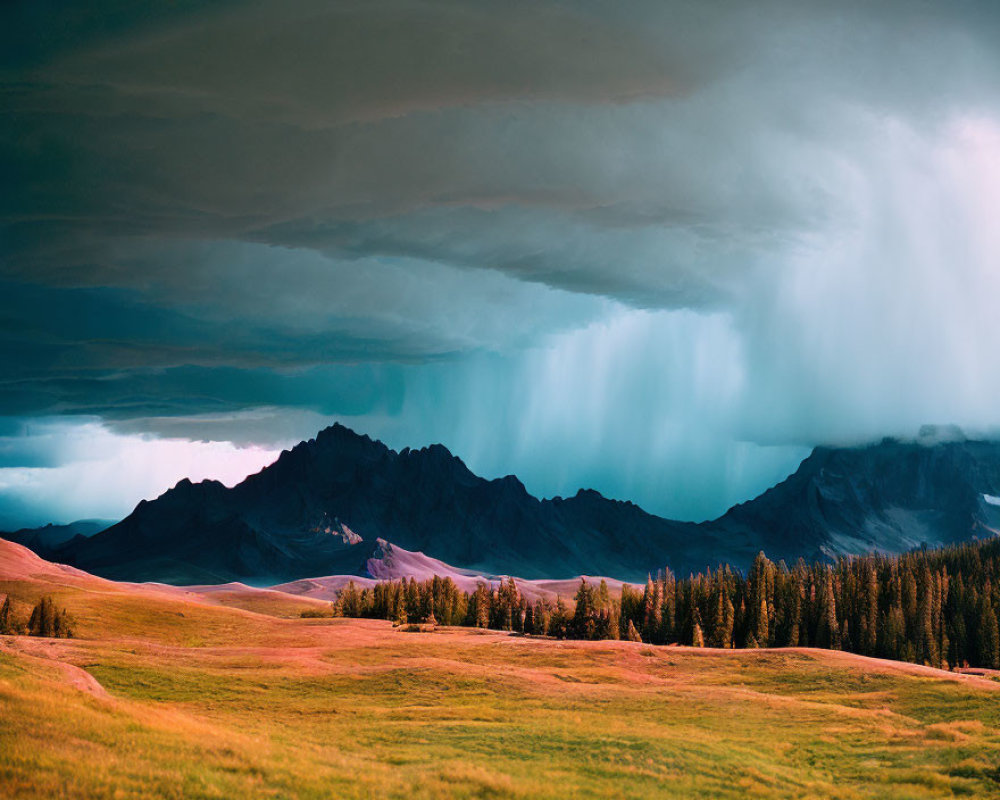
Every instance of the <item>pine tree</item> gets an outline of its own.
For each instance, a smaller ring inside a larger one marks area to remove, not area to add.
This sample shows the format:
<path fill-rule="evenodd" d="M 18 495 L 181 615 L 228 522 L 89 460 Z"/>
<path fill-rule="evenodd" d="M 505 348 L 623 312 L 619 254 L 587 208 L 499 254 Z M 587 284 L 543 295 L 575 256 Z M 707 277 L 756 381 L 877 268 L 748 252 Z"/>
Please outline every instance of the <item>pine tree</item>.
<path fill-rule="evenodd" d="M 642 639 L 639 633 L 636 629 L 632 621 L 633 620 L 628 620 L 626 635 L 625 637 L 627 641 L 634 642 L 642 642 Z"/>
<path fill-rule="evenodd" d="M 607 618 L 603 626 L 603 635 L 612 640 L 617 640 L 621 638 L 620 603 L 614 601 L 611 597 L 605 580 L 602 579 L 598 592 L 598 596 L 602 605 L 602 616 Z"/>
<path fill-rule="evenodd" d="M 950 579 L 947 573 L 947 568 L 943 567 L 936 577 L 936 603 L 934 624 L 935 634 L 937 638 L 937 650 L 941 668 L 949 669 L 949 658 L 950 642 L 948 633 L 947 614 L 947 602 L 949 594 Z"/>
<path fill-rule="evenodd" d="M 55 618 L 56 614 L 54 603 L 50 597 L 45 596 L 34 606 L 29 622 L 29 634 L 33 636 L 46 637 L 54 637 L 56 632 Z"/>
<path fill-rule="evenodd" d="M 407 611 L 408 621 L 413 622 L 419 621 L 421 610 L 421 602 L 420 593 L 415 579 L 411 577 L 406 587 L 405 596 L 405 603 Z"/>
<path fill-rule="evenodd" d="M 767 601 L 762 597 L 759 602 L 754 634 L 754 637 L 761 647 L 766 647 L 769 641 L 769 618 Z"/>
<path fill-rule="evenodd" d="M 54 621 L 54 628 L 53 635 L 58 638 L 71 638 L 73 634 L 71 619 L 65 608 L 61 612 L 56 613 Z"/>
<path fill-rule="evenodd" d="M 720 590 L 718 596 L 715 620 L 713 624 L 712 641 L 714 647 L 725 648 L 731 648 L 732 644 L 734 617 L 734 610 L 732 602 L 722 589 L 720 580 Z"/>
<path fill-rule="evenodd" d="M 905 643 L 905 623 L 902 605 L 894 603 L 883 621 L 880 648 L 880 654 L 884 657 L 898 660 L 903 659 L 903 655 Z"/>
<path fill-rule="evenodd" d="M 15 633 L 13 624 L 10 600 L 9 596 L 5 596 L 3 604 L 0 607 L 0 635 L 7 635 Z"/>
<path fill-rule="evenodd" d="M 41 601 L 33 607 L 28 624 L 28 634 L 32 636 L 41 636 Z"/>
<path fill-rule="evenodd" d="M 533 623 L 533 628 L 532 632 L 538 635 L 548 635 L 551 613 L 548 604 L 539 599 L 535 603 L 532 619 Z"/>
<path fill-rule="evenodd" d="M 953 665 L 960 665 L 967 660 L 968 646 L 968 633 L 965 620 L 966 614 L 966 598 L 963 585 L 963 579 L 961 571 L 950 584 L 948 605 L 949 609 L 947 628 L 949 640 L 948 659 Z"/>
<path fill-rule="evenodd" d="M 661 626 L 661 620 L 660 615 L 662 611 L 659 596 L 659 587 L 648 577 L 643 596 L 643 615 L 642 634 L 645 641 L 655 641 Z"/>
<path fill-rule="evenodd" d="M 513 630 L 522 623 L 520 616 L 521 599 L 519 590 L 513 577 L 501 580 L 498 588 L 496 602 L 497 606 L 498 626 L 503 630 Z"/>
<path fill-rule="evenodd" d="M 582 578 L 575 597 L 575 608 L 571 628 L 571 635 L 576 638 L 585 639 L 595 639 L 597 630 L 596 616 L 595 593 Z"/>
<path fill-rule="evenodd" d="M 902 586 L 901 590 L 902 596 L 902 607 L 904 618 L 908 632 L 916 629 L 918 605 L 918 597 L 917 584 L 911 568 L 907 565 L 901 574 Z"/>
<path fill-rule="evenodd" d="M 978 614 L 979 618 L 979 628 L 977 662 L 979 666 L 995 669 L 1000 669 L 1000 629 L 998 629 L 998 620 L 991 603 L 984 592 L 980 598 L 980 602 Z"/>
<path fill-rule="evenodd" d="M 839 628 L 837 620 L 836 602 L 833 587 L 833 574 L 830 568 L 826 567 L 824 571 L 819 604 L 820 614 L 817 630 L 816 645 L 823 648 L 832 649 L 839 649 Z"/>
<path fill-rule="evenodd" d="M 692 604 L 691 623 L 691 645 L 694 647 L 704 647 L 705 643 L 700 612 L 698 608 L 697 604 Z"/>
<path fill-rule="evenodd" d="M 489 627 L 491 598 L 492 593 L 484 583 L 479 583 L 475 595 L 475 614 L 474 623 L 476 627 L 483 628 Z"/>
<path fill-rule="evenodd" d="M 790 589 L 792 596 L 789 613 L 789 624 L 786 644 L 790 647 L 795 647 L 801 645 L 802 629 L 802 598 L 804 591 L 801 574 L 797 570 L 792 575 L 790 581 Z"/>
<path fill-rule="evenodd" d="M 728 648 L 734 647 L 734 643 L 733 638 L 734 634 L 735 612 L 732 601 L 727 595 L 725 603 L 723 623 L 723 631 L 721 639 L 723 643 L 721 647 Z"/>
<path fill-rule="evenodd" d="M 725 599 L 723 590 L 719 587 L 716 591 L 716 596 L 714 606 L 714 612 L 709 630 L 709 641 L 713 647 L 724 647 L 723 640 L 724 614 L 724 603 Z"/>
<path fill-rule="evenodd" d="M 557 595 L 556 604 L 555 608 L 551 615 L 549 629 L 549 633 L 557 638 L 562 639 L 567 637 L 572 620 L 565 602 L 561 596 Z"/>
<path fill-rule="evenodd" d="M 924 665 L 939 666 L 940 661 L 937 649 L 937 642 L 933 630 L 933 587 L 928 571 L 925 570 L 924 592 L 919 604 L 919 620 L 917 648 L 918 658 Z"/>
<path fill-rule="evenodd" d="M 55 636 L 56 630 L 56 619 L 57 613 L 54 602 L 51 597 L 48 597 L 43 607 L 43 612 L 42 616 L 43 622 L 43 635 L 51 638 Z"/>
<path fill-rule="evenodd" d="M 669 569 L 664 569 L 660 583 L 660 626 L 657 636 L 658 640 L 664 643 L 676 640 L 676 581 L 674 575 Z"/>
<path fill-rule="evenodd" d="M 865 563 L 864 595 L 861 621 L 860 642 L 862 653 L 869 655 L 875 655 L 877 647 L 878 611 L 878 579 L 876 571 L 870 562 Z"/>
<path fill-rule="evenodd" d="M 356 584 L 351 580 L 338 596 L 338 601 L 342 615 L 351 618 L 357 618 L 362 616 L 363 606 L 361 600 L 361 594 Z"/>
<path fill-rule="evenodd" d="M 767 575 L 769 562 L 762 550 L 754 558 L 748 578 L 748 585 L 749 609 L 751 613 L 751 626 L 753 638 L 763 647 L 767 646 L 769 639 L 769 620 L 767 604 Z"/>

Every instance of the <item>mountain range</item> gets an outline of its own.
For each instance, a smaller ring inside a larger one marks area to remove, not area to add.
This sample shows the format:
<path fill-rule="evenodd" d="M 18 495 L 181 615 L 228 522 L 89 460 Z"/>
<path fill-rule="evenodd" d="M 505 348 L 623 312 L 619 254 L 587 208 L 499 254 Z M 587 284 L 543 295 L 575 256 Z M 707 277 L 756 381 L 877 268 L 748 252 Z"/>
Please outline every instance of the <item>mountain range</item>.
<path fill-rule="evenodd" d="M 638 581 L 665 565 L 681 574 L 726 562 L 743 569 L 760 549 L 775 559 L 824 559 L 870 551 L 895 552 L 995 535 L 1000 528 L 1000 443 L 981 441 L 884 441 L 859 448 L 816 448 L 786 480 L 717 519 L 700 523 L 674 521 L 649 514 L 630 502 L 609 499 L 590 489 L 569 498 L 537 499 L 515 477 L 484 480 L 441 445 L 398 451 L 338 424 L 281 454 L 276 462 L 231 489 L 215 481 L 183 481 L 153 501 L 142 501 L 126 519 L 96 534 L 52 546 L 34 545 L 39 554 L 109 578 L 183 584 L 240 581 L 262 585 L 327 575 L 368 575 L 386 542 L 480 575 L 514 574 L 528 579 L 559 578 L 586 573 Z"/>
<path fill-rule="evenodd" d="M 109 527 L 114 524 L 114 520 L 87 519 L 64 524 L 49 524 L 34 528 L 23 528 L 9 532 L 0 532 L 0 537 L 25 546 L 38 552 L 51 552 L 78 536 L 89 537 Z"/>

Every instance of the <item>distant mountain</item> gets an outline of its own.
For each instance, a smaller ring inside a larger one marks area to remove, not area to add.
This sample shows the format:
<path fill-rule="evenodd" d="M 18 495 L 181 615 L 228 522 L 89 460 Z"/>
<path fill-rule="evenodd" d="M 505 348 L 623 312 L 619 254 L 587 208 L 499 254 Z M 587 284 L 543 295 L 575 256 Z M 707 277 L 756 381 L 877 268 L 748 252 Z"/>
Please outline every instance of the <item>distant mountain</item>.
<path fill-rule="evenodd" d="M 275 463 L 230 490 L 214 480 L 195 484 L 185 480 L 152 502 L 143 501 L 125 520 L 86 540 L 77 539 L 45 555 L 109 578 L 184 583 L 246 581 L 264 585 L 324 575 L 363 574 L 382 540 L 472 571 L 543 579 L 599 573 L 627 580 L 639 580 L 665 564 L 680 573 L 723 562 L 745 567 L 760 548 L 776 559 L 818 558 L 877 550 L 889 552 L 995 534 L 1000 522 L 1000 444 L 986 442 L 903 443 L 889 440 L 866 448 L 817 448 L 788 479 L 716 520 L 699 524 L 667 520 L 588 490 L 566 499 L 538 500 L 514 476 L 488 481 L 477 476 L 441 445 L 398 452 L 336 424 L 281 455 Z"/>
<path fill-rule="evenodd" d="M 36 551 L 50 551 L 63 545 L 78 536 L 89 537 L 109 527 L 114 524 L 114 520 L 103 520 L 89 519 L 80 520 L 64 525 L 48 524 L 44 526 L 35 528 L 24 528 L 10 532 L 0 532 L 0 538 L 24 545 Z"/>
<path fill-rule="evenodd" d="M 705 564 L 720 545 L 709 536 L 695 536 L 697 525 L 668 521 L 646 513 L 631 503 L 608 500 L 589 490 L 568 499 L 537 500 L 512 476 L 490 481 L 477 477 L 442 445 L 398 452 L 337 424 L 280 456 L 275 463 L 230 490 L 214 480 L 193 484 L 185 480 L 152 502 L 141 502 L 126 519 L 89 541 L 75 542 L 51 556 L 110 578 L 188 583 L 241 580 L 263 583 L 334 574 L 361 574 L 380 538 L 411 551 L 419 551 L 459 567 L 490 573 L 518 574 L 526 578 L 560 577 L 601 570 L 613 575 L 640 576 L 669 558 L 685 567 Z"/>
<path fill-rule="evenodd" d="M 773 558 L 819 558 L 876 551 L 894 554 L 926 545 L 935 546 L 996 535 L 1000 528 L 1000 443 L 962 440 L 938 441 L 927 432 L 921 441 L 903 442 L 887 439 L 878 444 L 860 448 L 816 448 L 792 476 L 751 501 L 735 506 L 719 519 L 706 524 L 721 535 L 759 535 Z"/>

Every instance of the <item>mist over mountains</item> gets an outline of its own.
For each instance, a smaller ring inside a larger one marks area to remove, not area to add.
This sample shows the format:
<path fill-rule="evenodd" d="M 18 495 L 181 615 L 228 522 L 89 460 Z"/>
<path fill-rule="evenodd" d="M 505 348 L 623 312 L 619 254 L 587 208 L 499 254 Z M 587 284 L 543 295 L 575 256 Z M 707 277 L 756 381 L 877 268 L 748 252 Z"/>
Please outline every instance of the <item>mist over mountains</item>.
<path fill-rule="evenodd" d="M 679 522 L 651 515 L 632 503 L 609 499 L 589 489 L 568 498 L 537 499 L 513 475 L 490 481 L 477 476 L 442 445 L 397 452 L 338 423 L 281 455 L 275 463 L 230 489 L 215 481 L 181 482 L 154 501 L 142 501 L 128 517 L 98 534 L 61 543 L 29 542 L 41 554 L 109 578 L 186 584 L 237 580 L 264 585 L 331 574 L 364 575 L 382 540 L 462 568 L 486 574 L 515 574 L 525 578 L 561 578 L 581 574 L 599 574 L 636 581 L 666 565 L 680 575 L 724 562 L 745 568 L 758 550 L 788 562 L 876 551 L 891 553 L 994 535 L 1000 526 L 1000 444 L 957 439 L 905 442 L 890 440 L 859 448 L 816 448 L 794 474 L 756 498 L 733 508 L 720 518 L 702 523 Z"/>

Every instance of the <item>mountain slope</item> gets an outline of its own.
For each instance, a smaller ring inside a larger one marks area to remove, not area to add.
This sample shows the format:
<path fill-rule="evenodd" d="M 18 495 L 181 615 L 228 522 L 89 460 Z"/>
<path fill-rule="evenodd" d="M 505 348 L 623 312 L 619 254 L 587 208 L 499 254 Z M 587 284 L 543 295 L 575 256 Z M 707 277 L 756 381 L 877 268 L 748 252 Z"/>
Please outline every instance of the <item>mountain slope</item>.
<path fill-rule="evenodd" d="M 754 499 L 730 509 L 723 517 L 708 524 L 719 535 L 759 535 L 767 542 L 769 554 L 777 558 L 819 558 L 874 551 L 897 553 L 923 546 L 936 546 L 997 534 L 1000 525 L 1000 443 L 976 441 L 956 441 L 930 444 L 889 440 L 863 448 L 816 448 L 792 476 Z"/>
<path fill-rule="evenodd" d="M 10 532 L 0 532 L 0 538 L 18 543 L 36 550 L 51 550 L 60 546 L 78 536 L 89 537 L 114 524 L 114 520 L 79 520 L 65 525 L 50 524 L 36 528 L 24 528 Z"/>
<path fill-rule="evenodd" d="M 363 575 L 336 575 L 305 578 L 271 587 L 277 591 L 293 595 L 328 601 L 334 601 L 341 590 L 351 581 L 362 587 L 372 586 L 379 581 L 392 581 L 411 578 L 421 581 L 435 577 L 450 578 L 461 591 L 472 594 L 482 582 L 495 589 L 504 578 L 498 575 L 478 573 L 474 570 L 460 569 L 420 553 L 406 550 L 383 540 L 378 540 L 378 547 L 366 564 Z M 620 595 L 623 582 L 612 578 L 582 575 L 571 578 L 556 580 L 514 578 L 519 590 L 530 602 L 541 598 L 555 602 L 559 596 L 570 598 L 575 594 L 582 580 L 595 587 L 604 581 L 613 595 Z M 205 591 L 207 587 L 197 587 L 199 591 Z M 635 585 L 636 590 L 641 590 L 641 586 Z"/>
<path fill-rule="evenodd" d="M 626 578 L 643 578 L 648 570 L 669 560 L 685 568 L 703 565 L 719 547 L 711 536 L 694 536 L 697 526 L 651 516 L 634 505 L 605 499 L 595 492 L 582 492 L 570 499 L 537 500 L 512 476 L 488 482 L 472 473 L 441 445 L 397 452 L 337 424 L 281 455 L 274 464 L 230 490 L 213 480 L 195 484 L 183 481 L 153 502 L 141 502 L 129 517 L 90 540 L 73 542 L 53 556 L 108 577 L 184 583 L 237 580 L 271 583 L 329 574 L 360 574 L 379 537 L 410 551 L 420 551 L 453 565 L 483 572 L 517 574 L 527 578 L 558 577 L 599 571 Z"/>
<path fill-rule="evenodd" d="M 610 500 L 593 491 L 579 491 L 575 497 L 538 500 L 513 476 L 490 481 L 477 477 L 442 445 L 398 452 L 337 424 L 282 454 L 274 464 L 230 490 L 213 480 L 193 485 L 185 480 L 152 502 L 141 502 L 128 518 L 88 540 L 76 539 L 50 555 L 109 578 L 187 583 L 240 580 L 261 584 L 340 574 L 364 575 L 380 539 L 458 567 L 482 573 L 516 574 L 529 579 L 600 573 L 636 581 L 665 564 L 680 573 L 725 561 L 745 567 L 759 548 L 777 559 L 813 558 L 876 550 L 896 552 L 920 545 L 944 543 L 992 533 L 1000 519 L 1000 509 L 988 500 L 1000 493 L 1000 445 L 986 442 L 902 443 L 888 440 L 867 448 L 817 448 L 792 476 L 753 500 L 735 507 L 717 520 L 698 524 L 672 521 L 651 515 L 631 503 Z"/>

